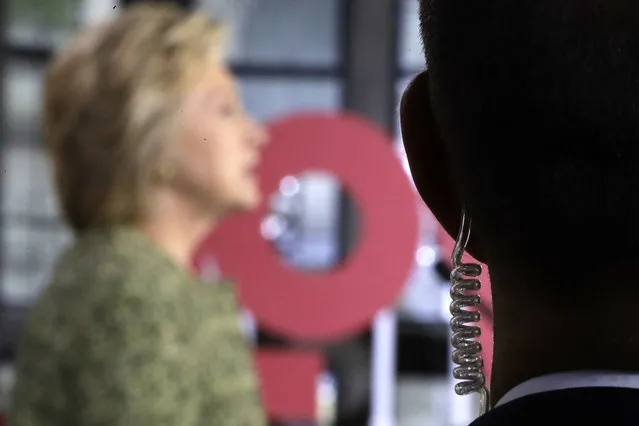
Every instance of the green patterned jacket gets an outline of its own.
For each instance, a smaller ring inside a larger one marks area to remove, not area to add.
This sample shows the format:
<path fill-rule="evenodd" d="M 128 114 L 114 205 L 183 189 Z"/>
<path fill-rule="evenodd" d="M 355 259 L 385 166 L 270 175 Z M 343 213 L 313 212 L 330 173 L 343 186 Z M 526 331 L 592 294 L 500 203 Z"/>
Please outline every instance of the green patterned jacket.
<path fill-rule="evenodd" d="M 233 289 L 230 285 L 206 285 L 190 277 L 141 234 L 128 228 L 89 233 L 79 238 L 71 249 L 62 256 L 50 284 L 32 309 L 23 334 L 16 364 L 16 380 L 8 422 L 9 426 L 261 426 L 266 424 L 262 409 L 250 350 L 240 330 L 240 319 Z"/>

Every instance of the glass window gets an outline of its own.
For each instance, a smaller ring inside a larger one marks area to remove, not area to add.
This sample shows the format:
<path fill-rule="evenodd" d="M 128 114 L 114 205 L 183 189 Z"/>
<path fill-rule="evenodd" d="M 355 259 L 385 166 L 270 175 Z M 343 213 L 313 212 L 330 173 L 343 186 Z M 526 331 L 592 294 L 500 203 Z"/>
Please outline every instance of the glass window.
<path fill-rule="evenodd" d="M 338 234 L 340 191 L 342 187 L 337 179 L 325 172 L 309 171 L 297 176 L 287 176 L 283 178 L 278 191 L 270 196 L 271 214 L 262 222 L 262 235 L 269 240 L 287 263 L 302 270 L 324 270 L 332 268 L 339 260 L 339 245 Z"/>
<path fill-rule="evenodd" d="M 3 168 L 5 172 L 2 184 L 2 215 L 32 215 L 50 217 L 57 217 L 57 209 L 53 192 L 51 174 L 48 160 L 40 145 L 40 118 L 42 87 L 42 67 L 28 62 L 10 61 L 5 76 L 6 82 L 5 97 L 3 101 L 6 123 L 3 151 Z"/>
<path fill-rule="evenodd" d="M 400 22 L 399 26 L 400 30 L 399 39 L 399 64 L 401 70 L 408 71 L 416 71 L 424 69 L 425 65 L 425 61 L 419 26 L 419 0 L 400 0 Z"/>
<path fill-rule="evenodd" d="M 314 110 L 334 110 L 339 108 L 341 104 L 342 90 L 341 82 L 331 79 L 299 79 L 264 77 L 240 77 L 240 86 L 247 110 L 255 116 L 258 120 L 267 121 L 284 115 L 301 111 Z"/>
<path fill-rule="evenodd" d="M 2 242 L 3 246 L 4 266 L 2 273 L 2 284 L 0 298 L 6 305 L 18 306 L 30 304 L 47 282 L 53 265 L 63 247 L 68 244 L 71 238 L 71 234 L 57 222 L 53 221 L 49 224 L 43 223 L 18 223 L 5 219 Z"/>
<path fill-rule="evenodd" d="M 25 45 L 56 45 L 62 43 L 77 27 L 79 21 L 78 17 L 81 10 L 81 0 L 9 0 L 8 5 L 9 16 L 8 23 L 8 37 L 10 42 Z"/>
<path fill-rule="evenodd" d="M 40 131 L 40 117 L 42 89 L 43 66 L 39 64 L 17 60 L 10 60 L 5 70 L 5 88 L 3 101 L 6 126 L 6 134 L 5 143 L 13 145 L 17 144 L 21 145 L 30 144 L 39 141 Z"/>
<path fill-rule="evenodd" d="M 339 64 L 338 39 L 338 16 L 339 0 L 242 0 L 238 1 L 198 0 L 200 8 L 208 12 L 213 16 L 220 16 L 234 22 L 231 40 L 230 58 L 232 62 L 241 63 L 276 65 L 283 64 L 330 66 Z"/>
<path fill-rule="evenodd" d="M 2 232 L 0 239 L 3 264 L 0 293 L 3 302 L 12 305 L 29 303 L 39 292 L 61 247 L 68 237 L 68 232 L 58 218 L 58 208 L 53 186 L 49 162 L 40 144 L 40 117 L 43 67 L 30 62 L 12 60 L 5 70 L 5 88 L 3 103 L 6 124 L 2 150 L 2 168 L 4 172 L 0 192 L 1 196 Z"/>
<path fill-rule="evenodd" d="M 6 146 L 3 151 L 4 173 L 2 184 L 2 216 L 14 217 L 27 216 L 43 218 L 54 218 L 58 216 L 58 208 L 53 183 L 52 174 L 48 158 L 42 149 L 30 147 Z"/>
<path fill-rule="evenodd" d="M 96 0 L 74 0 L 82 4 L 79 10 L 79 18 L 83 26 L 87 26 L 97 22 L 101 22 L 115 16 L 120 10 L 121 6 L 116 6 L 119 2 L 114 1 Z"/>

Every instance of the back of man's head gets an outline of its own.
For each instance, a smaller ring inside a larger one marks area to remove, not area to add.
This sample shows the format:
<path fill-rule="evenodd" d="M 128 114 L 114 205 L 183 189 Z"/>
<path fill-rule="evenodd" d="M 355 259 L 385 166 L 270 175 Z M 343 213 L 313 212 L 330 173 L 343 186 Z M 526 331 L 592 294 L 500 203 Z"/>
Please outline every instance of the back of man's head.
<path fill-rule="evenodd" d="M 477 2 L 462 0 L 422 0 L 420 13 L 429 73 L 431 102 L 442 138 L 446 141 L 459 191 L 471 214 L 474 227 L 484 242 L 488 256 L 493 260 L 558 276 L 604 274 L 619 267 L 639 266 L 639 3 L 630 0 L 488 0 Z M 576 265 L 575 261 L 587 262 L 585 267 Z"/>

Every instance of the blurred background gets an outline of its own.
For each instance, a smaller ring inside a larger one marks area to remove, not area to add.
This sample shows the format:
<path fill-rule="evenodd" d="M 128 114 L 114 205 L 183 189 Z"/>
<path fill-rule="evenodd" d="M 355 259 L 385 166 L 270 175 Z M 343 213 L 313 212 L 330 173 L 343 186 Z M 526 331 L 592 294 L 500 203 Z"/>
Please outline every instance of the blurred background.
<path fill-rule="evenodd" d="M 401 94 L 411 77 L 425 67 L 419 34 L 416 0 L 175 0 L 186 7 L 200 9 L 234 23 L 230 59 L 249 111 L 263 122 L 305 110 L 357 112 L 393 134 L 398 159 L 405 163 L 400 141 L 397 110 Z M 0 412 L 10 387 L 13 350 L 26 311 L 43 286 L 59 251 L 70 241 L 70 234 L 59 218 L 48 164 L 40 145 L 40 107 L 43 70 L 50 55 L 80 27 L 111 16 L 128 3 L 111 0 L 7 0 L 2 3 L 2 30 L 5 48 L 0 59 L 2 81 L 0 115 L 1 128 L 0 245 Z M 436 425 L 464 424 L 476 414 L 468 404 L 456 407 L 448 372 L 447 314 L 448 292 L 447 273 L 434 237 L 438 226 L 424 208 L 418 249 L 410 280 L 406 283 L 403 298 L 387 317 L 397 337 L 388 341 L 395 356 L 394 382 L 387 387 L 392 397 L 392 418 L 383 426 Z M 357 242 L 358 214 L 356 205 L 334 177 L 320 172 L 287 177 L 273 201 L 272 215 L 265 219 L 264 237 L 270 239 L 285 261 L 302 270 L 324 270 L 339 264 Z M 326 350 L 330 368 L 318 394 L 329 413 L 323 423 L 356 426 L 371 423 L 371 330 Z M 283 339 L 258 330 L 258 342 L 263 345 L 286 345 Z"/>

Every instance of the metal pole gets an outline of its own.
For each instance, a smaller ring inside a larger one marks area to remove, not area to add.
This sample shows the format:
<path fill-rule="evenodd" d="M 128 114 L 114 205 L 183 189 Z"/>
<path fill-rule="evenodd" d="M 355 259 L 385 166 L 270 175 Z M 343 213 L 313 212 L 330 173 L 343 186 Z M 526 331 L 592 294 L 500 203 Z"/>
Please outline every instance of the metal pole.
<path fill-rule="evenodd" d="M 340 39 L 345 73 L 343 103 L 344 108 L 359 114 L 373 121 L 392 134 L 395 124 L 394 120 L 396 104 L 395 82 L 399 73 L 397 61 L 399 6 L 398 0 L 342 0 L 343 7 Z M 338 226 L 339 260 L 343 261 L 356 243 L 358 228 L 357 211 L 346 190 L 342 192 L 340 202 L 340 225 Z"/>
<path fill-rule="evenodd" d="M 7 34 L 8 30 L 7 21 L 7 2 L 4 1 L 0 3 L 0 33 L 2 48 L 0 48 L 0 100 L 2 100 L 0 107 L 0 169 L 4 171 L 7 145 L 6 122 L 6 110 L 7 106 L 5 102 L 6 96 L 5 88 L 7 75 L 6 71 L 7 65 Z M 7 264 L 5 256 L 5 243 L 6 223 L 4 215 L 6 199 L 2 190 L 4 186 L 0 185 L 0 237 L 3 241 L 0 245 L 0 276 L 3 276 L 0 280 L 0 328 L 1 330 L 6 316 L 5 285 L 6 268 Z M 0 337 L 0 352 L 2 351 L 5 343 Z"/>
<path fill-rule="evenodd" d="M 343 107 L 376 123 L 392 134 L 394 126 L 394 116 L 396 104 L 395 84 L 398 74 L 398 34 L 399 4 L 398 0 L 343 0 L 344 5 L 341 29 L 341 42 L 345 74 Z M 395 425 L 396 341 L 396 317 L 392 310 L 385 310 L 380 312 L 373 323 L 370 408 L 367 418 L 350 419 L 349 425 L 391 426 Z M 356 207 L 349 197 L 347 191 L 343 191 L 340 198 L 340 219 L 338 240 L 340 245 L 339 258 L 342 262 L 356 243 L 359 227 Z"/>

